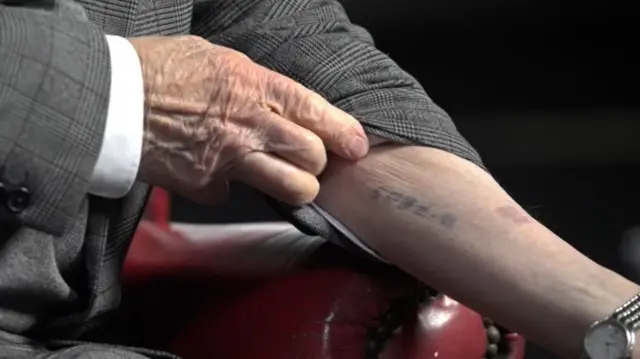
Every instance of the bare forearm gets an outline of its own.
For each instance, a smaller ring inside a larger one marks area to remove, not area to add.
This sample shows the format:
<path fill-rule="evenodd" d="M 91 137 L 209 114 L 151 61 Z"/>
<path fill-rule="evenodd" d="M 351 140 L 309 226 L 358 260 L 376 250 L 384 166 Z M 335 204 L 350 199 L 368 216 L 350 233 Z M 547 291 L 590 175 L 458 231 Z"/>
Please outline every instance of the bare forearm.
<path fill-rule="evenodd" d="M 639 290 L 636 285 L 591 261 L 525 213 L 487 173 L 469 162 L 439 150 L 425 148 L 385 146 L 373 149 L 368 157 L 356 164 L 334 161 L 323 178 L 321 193 L 317 201 L 326 210 L 338 218 L 387 259 L 420 279 L 517 331 L 566 357 L 578 357 L 584 332 L 592 322 L 605 317 Z"/>

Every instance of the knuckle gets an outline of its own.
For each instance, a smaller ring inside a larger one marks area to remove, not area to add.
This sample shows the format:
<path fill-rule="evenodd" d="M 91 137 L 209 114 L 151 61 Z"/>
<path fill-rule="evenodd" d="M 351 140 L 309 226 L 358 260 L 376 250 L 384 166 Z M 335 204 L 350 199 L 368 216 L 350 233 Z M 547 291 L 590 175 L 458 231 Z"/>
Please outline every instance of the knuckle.
<path fill-rule="evenodd" d="M 326 150 L 322 141 L 317 136 L 312 136 L 308 147 L 310 155 L 310 164 L 309 169 L 310 173 L 317 176 L 323 171 L 326 166 L 327 162 L 327 157 Z"/>
<path fill-rule="evenodd" d="M 270 82 L 272 89 L 275 93 L 279 93 L 286 97 L 285 99 L 289 98 L 296 93 L 296 82 L 278 73 L 271 71 L 265 71 L 264 78 Z"/>
<path fill-rule="evenodd" d="M 328 105 L 324 99 L 319 95 L 313 92 L 309 91 L 306 95 L 306 111 L 308 111 L 310 118 L 316 121 L 320 121 L 324 119 L 326 115 L 327 111 Z"/>
<path fill-rule="evenodd" d="M 288 77 L 273 71 L 269 71 L 269 78 L 274 87 L 279 88 L 279 92 L 285 95 L 289 98 L 304 98 L 308 96 L 310 92 L 306 87 L 294 80 Z"/>
<path fill-rule="evenodd" d="M 305 88 L 304 88 L 307 101 L 310 107 L 313 108 L 317 109 L 322 110 L 326 109 L 329 106 L 331 106 L 322 96 L 317 93 L 312 91 Z"/>

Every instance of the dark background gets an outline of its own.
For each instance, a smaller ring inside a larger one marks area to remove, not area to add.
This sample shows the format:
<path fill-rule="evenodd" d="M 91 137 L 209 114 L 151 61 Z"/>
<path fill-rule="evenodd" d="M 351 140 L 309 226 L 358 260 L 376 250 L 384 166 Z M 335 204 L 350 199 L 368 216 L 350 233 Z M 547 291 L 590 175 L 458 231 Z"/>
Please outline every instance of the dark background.
<path fill-rule="evenodd" d="M 568 2 L 540 0 L 342 0 L 354 22 L 365 27 L 373 34 L 378 46 L 420 81 L 434 100 L 452 115 L 462 133 L 477 148 L 494 175 L 519 202 L 547 226 L 582 251 L 604 265 L 627 274 L 618 256 L 620 239 L 624 230 L 639 224 L 640 174 L 635 170 L 640 160 L 640 94 L 637 72 L 635 14 L 631 7 L 603 1 Z M 217 222 L 236 221 L 279 220 L 245 189 L 235 190 L 230 205 L 216 211 L 195 206 L 180 200 L 176 201 L 174 211 L 176 220 Z M 553 358 L 530 344 L 527 358 Z"/>

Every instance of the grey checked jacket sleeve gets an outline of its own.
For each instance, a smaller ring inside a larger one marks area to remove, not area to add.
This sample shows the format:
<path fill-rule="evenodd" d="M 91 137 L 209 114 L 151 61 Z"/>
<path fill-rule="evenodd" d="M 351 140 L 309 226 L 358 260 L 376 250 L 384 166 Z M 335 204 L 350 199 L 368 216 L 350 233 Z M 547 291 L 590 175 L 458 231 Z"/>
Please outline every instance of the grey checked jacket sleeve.
<path fill-rule="evenodd" d="M 11 1 L 10 6 L 8 1 L 0 0 L 0 227 L 12 226 L 26 226 L 59 236 L 68 224 L 74 220 L 82 200 L 86 196 L 94 167 L 101 147 L 107 113 L 110 79 L 109 54 L 105 37 L 99 30 L 87 22 L 79 20 L 77 11 L 82 12 L 81 8 L 65 7 L 65 3 L 41 1 Z M 27 196 L 15 196 L 19 192 Z"/>
<path fill-rule="evenodd" d="M 259 63 L 290 77 L 321 94 L 332 103 L 356 117 L 363 125 L 366 131 L 398 143 L 428 146 L 448 151 L 482 166 L 481 160 L 477 153 L 459 133 L 448 115 L 429 98 L 420 84 L 386 55 L 376 48 L 370 34 L 350 22 L 342 6 L 336 0 L 209 0 L 196 1 L 196 11 L 192 31 L 216 43 L 240 50 Z M 310 207 L 294 209 L 276 203 L 275 208 L 308 233 L 320 234 L 330 239 L 342 242 L 330 225 Z"/>

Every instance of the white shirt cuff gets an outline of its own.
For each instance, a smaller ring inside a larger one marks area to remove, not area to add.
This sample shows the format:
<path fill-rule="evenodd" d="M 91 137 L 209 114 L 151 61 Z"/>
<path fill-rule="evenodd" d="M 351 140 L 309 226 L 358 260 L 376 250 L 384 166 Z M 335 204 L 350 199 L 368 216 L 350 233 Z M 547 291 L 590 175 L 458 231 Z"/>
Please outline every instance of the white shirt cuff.
<path fill-rule="evenodd" d="M 336 218 L 317 205 L 316 203 L 311 203 L 311 206 L 336 229 L 355 245 L 367 253 L 380 261 L 384 263 L 390 263 L 383 258 L 375 251 L 364 242 L 361 240 L 349 229 Z"/>
<path fill-rule="evenodd" d="M 129 192 L 135 181 L 140 163 L 142 147 L 144 126 L 144 94 L 142 70 L 137 53 L 129 41 L 121 37 L 106 35 L 110 54 L 111 66 L 111 82 L 109 104 L 103 142 L 94 170 L 88 193 L 98 196 L 109 198 L 121 198 Z"/>

